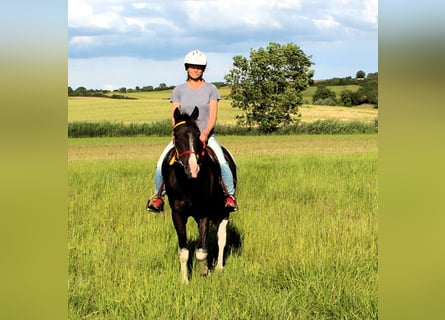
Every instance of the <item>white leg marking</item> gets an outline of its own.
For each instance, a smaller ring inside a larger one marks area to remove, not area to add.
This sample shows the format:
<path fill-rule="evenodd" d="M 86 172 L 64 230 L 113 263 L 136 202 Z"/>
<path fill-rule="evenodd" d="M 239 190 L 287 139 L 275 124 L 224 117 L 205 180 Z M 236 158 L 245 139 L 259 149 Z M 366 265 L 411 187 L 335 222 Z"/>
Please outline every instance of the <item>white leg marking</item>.
<path fill-rule="evenodd" d="M 223 219 L 225 220 L 222 220 L 218 227 L 217 238 L 218 236 L 218 253 L 217 264 L 214 270 L 221 271 L 223 270 L 223 259 L 224 249 L 226 244 L 227 234 L 226 228 L 228 223 L 228 219 Z"/>
<path fill-rule="evenodd" d="M 182 281 L 184 284 L 188 284 L 188 275 L 187 264 L 189 256 L 189 250 L 185 248 L 181 249 L 180 248 L 178 252 L 180 263 L 181 269 L 181 273 Z"/>

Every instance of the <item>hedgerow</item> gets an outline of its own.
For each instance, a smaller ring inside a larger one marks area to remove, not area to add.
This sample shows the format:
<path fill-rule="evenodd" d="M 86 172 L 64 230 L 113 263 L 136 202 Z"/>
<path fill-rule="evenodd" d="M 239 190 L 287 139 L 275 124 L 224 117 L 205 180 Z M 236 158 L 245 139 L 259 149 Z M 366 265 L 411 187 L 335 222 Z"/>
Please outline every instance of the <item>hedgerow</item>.
<path fill-rule="evenodd" d="M 167 136 L 171 135 L 172 128 L 170 120 L 166 120 L 158 122 L 150 123 L 135 123 L 125 124 L 122 122 L 72 122 L 68 123 L 68 137 L 72 138 L 89 137 L 108 137 L 131 136 Z M 370 134 L 378 132 L 378 118 L 371 123 L 356 121 L 320 120 L 309 123 L 300 123 L 284 127 L 277 130 L 272 134 L 279 135 L 304 134 Z M 249 128 L 231 125 L 216 125 L 215 132 L 219 135 L 237 135 L 241 136 L 256 135 L 265 135 L 257 128 Z"/>

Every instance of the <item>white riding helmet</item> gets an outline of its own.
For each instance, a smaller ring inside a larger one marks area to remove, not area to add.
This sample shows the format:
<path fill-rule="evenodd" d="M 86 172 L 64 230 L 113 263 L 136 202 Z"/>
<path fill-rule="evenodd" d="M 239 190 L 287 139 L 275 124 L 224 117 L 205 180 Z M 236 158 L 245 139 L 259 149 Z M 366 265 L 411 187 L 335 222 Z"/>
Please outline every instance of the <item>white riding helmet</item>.
<path fill-rule="evenodd" d="M 206 67 L 207 63 L 206 55 L 202 52 L 199 50 L 194 50 L 188 53 L 187 53 L 184 59 L 184 64 L 186 69 L 187 69 L 187 65 L 197 65 Z"/>

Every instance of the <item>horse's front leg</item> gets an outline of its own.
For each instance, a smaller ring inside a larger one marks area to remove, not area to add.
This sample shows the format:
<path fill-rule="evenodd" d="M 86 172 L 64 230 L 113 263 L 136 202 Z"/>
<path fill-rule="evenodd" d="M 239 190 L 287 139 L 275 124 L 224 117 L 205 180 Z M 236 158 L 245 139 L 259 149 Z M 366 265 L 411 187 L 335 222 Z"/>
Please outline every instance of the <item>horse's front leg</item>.
<path fill-rule="evenodd" d="M 186 224 L 187 220 L 181 216 L 179 212 L 175 211 L 172 211 L 172 216 L 174 225 L 177 233 L 178 239 L 178 243 L 179 247 L 178 252 L 180 262 L 180 266 L 182 282 L 185 284 L 189 284 L 188 275 L 188 269 L 187 265 L 189 257 L 189 251 L 187 247 L 186 228 Z"/>
<path fill-rule="evenodd" d="M 209 274 L 209 271 L 207 263 L 207 254 L 208 256 L 207 247 L 207 239 L 209 228 L 209 219 L 206 217 L 199 219 L 198 223 L 199 231 L 199 239 L 196 251 L 195 252 L 195 256 L 199 263 L 199 271 L 201 275 L 205 276 Z"/>

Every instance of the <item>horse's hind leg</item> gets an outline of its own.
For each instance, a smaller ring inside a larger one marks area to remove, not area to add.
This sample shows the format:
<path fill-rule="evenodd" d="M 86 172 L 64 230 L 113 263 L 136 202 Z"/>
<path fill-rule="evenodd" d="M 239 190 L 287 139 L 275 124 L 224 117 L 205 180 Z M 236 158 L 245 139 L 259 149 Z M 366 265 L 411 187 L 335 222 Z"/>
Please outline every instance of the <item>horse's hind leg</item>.
<path fill-rule="evenodd" d="M 218 254 L 217 263 L 215 269 L 217 271 L 222 271 L 223 269 L 223 261 L 224 249 L 226 244 L 227 234 L 226 227 L 227 229 L 228 219 L 223 219 L 220 223 L 218 227 L 217 235 L 218 243 Z"/>

